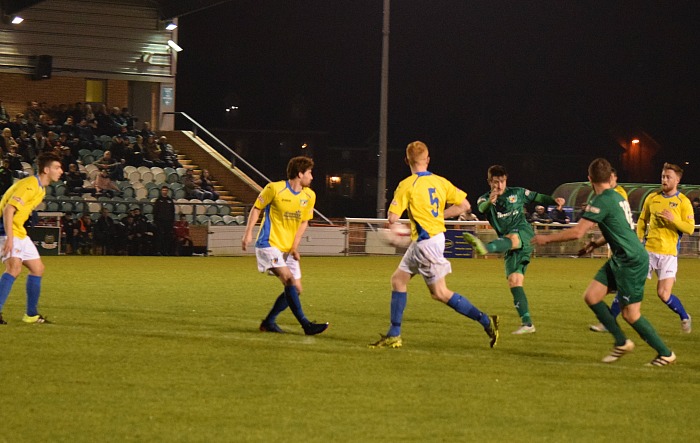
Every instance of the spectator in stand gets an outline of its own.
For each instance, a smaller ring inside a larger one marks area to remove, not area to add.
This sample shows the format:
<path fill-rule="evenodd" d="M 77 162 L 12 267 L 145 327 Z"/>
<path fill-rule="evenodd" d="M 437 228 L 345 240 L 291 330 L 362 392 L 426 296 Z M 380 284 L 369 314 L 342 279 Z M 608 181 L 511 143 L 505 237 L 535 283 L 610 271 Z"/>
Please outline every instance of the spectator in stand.
<path fill-rule="evenodd" d="M 209 174 L 209 172 L 207 169 L 203 169 L 199 184 L 202 190 L 211 194 L 210 199 L 214 200 L 218 200 L 220 196 L 216 191 L 214 187 L 214 183 Z"/>
<path fill-rule="evenodd" d="M 700 198 L 696 197 L 692 199 L 692 203 L 694 214 L 694 222 L 695 226 L 700 225 Z"/>
<path fill-rule="evenodd" d="M 24 167 L 22 163 L 23 158 L 16 151 L 12 146 L 7 154 L 6 158 L 8 162 L 9 168 L 12 172 L 13 177 L 20 178 L 24 178 L 30 175 L 30 172 L 24 171 Z"/>
<path fill-rule="evenodd" d="M 31 147 L 33 154 L 32 160 L 41 153 L 46 151 L 50 149 L 50 143 L 48 139 L 44 135 L 43 129 L 37 128 L 33 136 L 29 138 L 29 143 Z"/>
<path fill-rule="evenodd" d="M 154 136 L 150 136 L 145 140 L 144 151 L 144 157 L 147 166 L 165 167 L 165 163 L 161 159 L 161 153 L 160 148 Z"/>
<path fill-rule="evenodd" d="M 156 134 L 155 132 L 151 130 L 151 127 L 150 122 L 145 121 L 147 122 L 143 122 L 142 129 L 140 133 L 140 134 L 146 141 L 149 137 L 153 137 L 155 140 Z"/>
<path fill-rule="evenodd" d="M 104 135 L 113 136 L 119 134 L 119 126 L 115 124 L 114 120 L 110 116 L 107 112 L 107 107 L 103 104 L 98 104 L 95 113 L 95 119 L 97 123 L 97 130 L 94 135 Z"/>
<path fill-rule="evenodd" d="M 37 101 L 30 101 L 26 110 L 24 114 L 29 122 L 30 121 L 35 124 L 40 121 L 41 110 Z"/>
<path fill-rule="evenodd" d="M 33 164 L 36 158 L 37 154 L 33 145 L 31 139 L 26 132 L 22 131 L 18 142 L 19 146 L 18 154 L 21 155 L 24 160 L 25 161 L 31 164 Z"/>
<path fill-rule="evenodd" d="M 79 138 L 71 138 L 68 133 L 62 132 L 59 136 L 58 142 L 61 146 L 70 150 L 70 153 L 73 158 L 77 159 L 79 152 Z"/>
<path fill-rule="evenodd" d="M 68 115 L 72 118 L 74 122 L 78 122 L 85 117 L 84 108 L 84 104 L 81 102 L 76 102 L 72 108 L 69 111 Z"/>
<path fill-rule="evenodd" d="M 174 223 L 174 230 L 176 238 L 177 247 L 176 254 L 179 256 L 188 256 L 192 255 L 193 247 L 193 243 L 190 234 L 189 224 L 184 213 L 179 214 L 179 220 Z"/>
<path fill-rule="evenodd" d="M 89 213 L 84 213 L 81 218 L 77 221 L 75 230 L 74 231 L 74 249 L 78 254 L 85 255 L 92 255 L 93 239 L 93 224 L 91 219 Z"/>
<path fill-rule="evenodd" d="M 112 158 L 118 162 L 124 164 L 126 163 L 127 148 L 129 143 L 128 136 L 126 139 L 119 136 L 113 137 L 113 142 L 110 148 L 110 151 L 112 155 Z"/>
<path fill-rule="evenodd" d="M 66 187 L 66 195 L 81 195 L 85 193 L 95 194 L 95 188 L 84 188 L 84 182 L 87 178 L 86 174 L 80 171 L 77 164 L 73 163 L 68 165 L 68 170 L 64 174 L 64 179 Z"/>
<path fill-rule="evenodd" d="M 127 130 L 130 135 L 135 135 L 135 126 L 134 128 L 135 123 L 139 118 L 132 116 L 128 108 L 124 107 L 121 110 L 121 118 L 126 122 L 125 126 Z"/>
<path fill-rule="evenodd" d="M 86 118 L 81 119 L 77 128 L 78 138 L 78 143 L 79 149 L 87 149 L 91 150 L 96 149 L 101 146 L 98 142 L 92 127 Z"/>
<path fill-rule="evenodd" d="M 159 139 L 158 144 L 160 151 L 160 158 L 163 163 L 168 167 L 174 168 L 178 168 L 182 167 L 177 158 L 177 154 L 176 154 L 172 145 L 167 142 L 167 137 L 161 136 Z"/>
<path fill-rule="evenodd" d="M 78 138 L 78 129 L 74 122 L 73 116 L 68 116 L 60 129 L 61 134 L 65 133 L 69 139 L 73 139 Z"/>
<path fill-rule="evenodd" d="M 9 159 L 5 158 L 0 166 L 0 195 L 4 195 L 5 191 L 11 187 L 14 181 L 13 178 L 13 174 L 9 164 Z"/>
<path fill-rule="evenodd" d="M 163 185 L 160 190 L 161 194 L 154 202 L 153 210 L 153 214 L 156 231 L 156 242 L 155 255 L 171 256 L 174 242 L 174 234 L 173 232 L 175 220 L 175 203 L 169 194 L 169 190 L 168 186 Z"/>
<path fill-rule="evenodd" d="M 123 166 L 122 162 L 116 160 L 112 155 L 111 151 L 108 150 L 104 152 L 103 156 L 96 160 L 93 164 L 98 167 L 99 170 L 107 170 L 109 175 L 112 180 L 118 181 L 123 180 Z"/>
<path fill-rule="evenodd" d="M 570 220 L 563 208 L 563 204 L 559 204 L 551 210 L 549 215 L 552 221 L 556 223 L 565 224 L 569 224 Z"/>
<path fill-rule="evenodd" d="M 62 168 L 65 172 L 69 169 L 69 165 L 78 163 L 77 158 L 73 154 L 70 148 L 66 146 L 58 145 L 61 146 L 57 149 L 59 157 L 61 158 Z"/>
<path fill-rule="evenodd" d="M 145 163 L 143 155 L 144 148 L 143 145 L 143 137 L 137 134 L 136 140 L 133 144 L 129 144 L 126 149 L 125 157 L 125 161 L 126 165 L 137 167 L 144 165 Z"/>
<path fill-rule="evenodd" d="M 195 178 L 192 169 L 188 169 L 183 179 L 183 183 L 186 195 L 186 198 L 191 199 L 199 199 L 197 200 L 211 199 L 212 196 L 210 192 L 204 190 L 199 186 L 198 182 Z"/>
<path fill-rule="evenodd" d="M 120 131 L 121 127 L 126 127 L 127 122 L 125 118 L 122 116 L 121 111 L 119 107 L 112 107 L 109 116 L 113 122 L 113 125 Z"/>
<path fill-rule="evenodd" d="M 552 223 L 552 220 L 545 210 L 544 206 L 540 205 L 537 205 L 534 212 L 532 213 L 531 222 L 536 223 Z"/>
<path fill-rule="evenodd" d="M 11 128 L 4 128 L 2 131 L 2 135 L 0 138 L 0 155 L 4 155 L 9 152 L 10 148 L 13 147 L 16 149 L 19 147 L 17 142 L 13 136 Z"/>
<path fill-rule="evenodd" d="M 88 104 L 85 104 L 83 110 L 83 116 L 88 122 L 95 121 L 96 118 L 95 115 L 92 105 Z"/>
<path fill-rule="evenodd" d="M 93 185 L 95 189 L 95 196 L 106 196 L 112 198 L 115 196 L 121 196 L 122 193 L 118 186 L 112 181 L 106 169 L 102 169 L 99 173 L 95 179 Z"/>
<path fill-rule="evenodd" d="M 110 255 L 114 254 L 114 245 L 115 223 L 111 216 L 107 208 L 102 208 L 101 211 L 100 216 L 95 223 L 93 227 L 93 233 L 95 252 L 99 255 Z"/>

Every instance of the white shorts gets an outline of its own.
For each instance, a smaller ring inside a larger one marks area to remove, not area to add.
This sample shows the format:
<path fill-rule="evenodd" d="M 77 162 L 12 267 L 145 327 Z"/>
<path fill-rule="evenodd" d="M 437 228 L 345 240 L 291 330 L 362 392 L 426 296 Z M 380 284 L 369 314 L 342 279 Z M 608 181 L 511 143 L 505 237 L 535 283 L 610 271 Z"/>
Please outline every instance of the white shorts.
<path fill-rule="evenodd" d="M 677 256 L 660 254 L 649 252 L 649 269 L 647 278 L 651 279 L 655 270 L 659 280 L 671 278 L 675 280 L 678 267 L 678 263 Z"/>
<path fill-rule="evenodd" d="M 14 236 L 13 241 L 13 248 L 9 255 L 2 257 L 2 262 L 4 262 L 11 257 L 18 258 L 23 261 L 27 261 L 31 260 L 40 259 L 40 256 L 36 247 L 36 246 L 29 236 L 24 237 L 26 238 L 20 239 Z M 0 236 L 0 249 L 1 251 L 4 247 L 7 236 Z"/>
<path fill-rule="evenodd" d="M 449 261 L 444 258 L 445 238 L 443 232 L 431 238 L 417 242 L 412 242 L 403 257 L 399 267 L 400 270 L 413 275 L 420 274 L 428 285 L 432 284 L 451 273 L 451 265 Z"/>
<path fill-rule="evenodd" d="M 274 268 L 288 267 L 296 280 L 301 280 L 301 275 L 300 264 L 290 253 L 283 253 L 278 249 L 274 247 L 267 247 L 265 248 L 256 248 L 256 255 L 258 268 L 259 272 L 267 272 L 271 275 L 275 275 L 271 270 Z"/>

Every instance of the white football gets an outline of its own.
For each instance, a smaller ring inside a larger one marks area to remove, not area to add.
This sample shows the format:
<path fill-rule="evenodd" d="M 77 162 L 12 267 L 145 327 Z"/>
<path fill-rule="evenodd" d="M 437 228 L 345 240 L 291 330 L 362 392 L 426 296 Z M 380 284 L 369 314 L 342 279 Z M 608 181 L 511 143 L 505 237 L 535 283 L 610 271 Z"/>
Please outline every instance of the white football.
<path fill-rule="evenodd" d="M 378 232 L 383 242 L 391 246 L 405 248 L 409 246 L 411 242 L 411 230 L 409 225 L 401 223 L 390 224 L 388 229 L 379 229 Z"/>

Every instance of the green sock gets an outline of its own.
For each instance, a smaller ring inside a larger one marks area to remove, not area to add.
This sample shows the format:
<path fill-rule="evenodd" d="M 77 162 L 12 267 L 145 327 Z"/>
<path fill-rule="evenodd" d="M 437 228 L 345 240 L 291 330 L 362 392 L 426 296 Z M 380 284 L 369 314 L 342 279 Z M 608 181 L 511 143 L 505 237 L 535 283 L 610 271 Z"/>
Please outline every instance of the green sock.
<path fill-rule="evenodd" d="M 671 356 L 671 351 L 660 338 L 652 325 L 644 316 L 641 316 L 636 322 L 631 325 L 643 340 L 649 344 L 661 356 Z"/>
<path fill-rule="evenodd" d="M 493 253 L 497 253 L 509 251 L 512 247 L 512 241 L 508 238 L 504 237 L 502 238 L 498 238 L 492 241 L 486 245 L 488 252 Z"/>
<path fill-rule="evenodd" d="M 529 311 L 528 301 L 523 286 L 509 288 L 513 297 L 514 305 L 521 319 L 521 324 L 529 326 L 533 324 L 532 323 Z"/>
<path fill-rule="evenodd" d="M 615 341 L 615 346 L 621 346 L 625 344 L 627 338 L 622 331 L 607 305 L 602 301 L 590 306 L 589 307 L 595 314 L 598 319 L 614 337 Z"/>

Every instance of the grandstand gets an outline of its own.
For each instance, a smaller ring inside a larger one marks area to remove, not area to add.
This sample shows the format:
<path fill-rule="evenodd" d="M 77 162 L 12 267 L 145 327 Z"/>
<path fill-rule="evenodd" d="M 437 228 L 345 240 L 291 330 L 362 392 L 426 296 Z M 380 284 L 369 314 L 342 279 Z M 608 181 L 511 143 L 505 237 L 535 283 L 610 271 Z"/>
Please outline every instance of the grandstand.
<path fill-rule="evenodd" d="M 188 222 L 196 224 L 231 225 L 243 224 L 246 208 L 244 201 L 249 202 L 253 200 L 261 188 L 241 171 L 237 170 L 218 153 L 190 132 L 168 131 L 168 138 L 177 140 L 181 146 L 190 146 L 179 151 L 189 154 L 178 154 L 179 160 L 183 167 L 179 168 L 135 166 L 124 166 L 124 180 L 116 183 L 123 194 L 119 197 L 94 197 L 89 194 L 78 196 L 68 196 L 65 183 L 58 182 L 51 185 L 44 203 L 38 209 L 50 212 L 88 212 L 93 219 L 97 219 L 102 208 L 107 208 L 117 220 L 132 208 L 137 207 L 152 221 L 152 203 L 159 196 L 161 185 L 169 186 L 172 198 L 176 201 L 176 212 L 186 214 Z M 221 198 L 215 201 L 209 200 L 187 199 L 182 179 L 187 169 L 192 169 L 197 177 L 204 167 L 215 172 L 217 178 L 215 187 Z M 92 150 L 80 149 L 80 171 L 88 176 L 83 186 L 90 189 L 99 169 L 92 163 L 105 153 L 99 149 Z M 32 173 L 32 166 L 25 162 L 24 167 L 27 172 Z M 197 158 L 197 164 L 190 156 Z M 235 189 L 235 194 L 228 189 Z"/>

